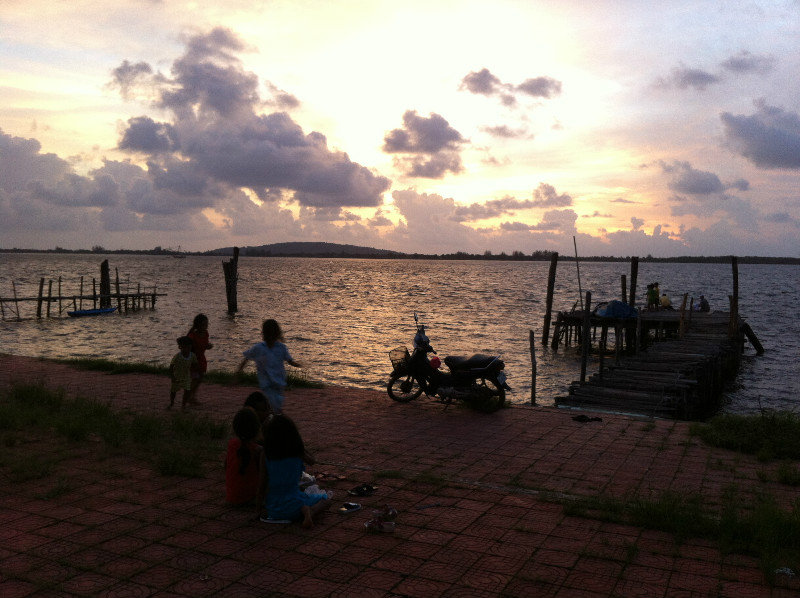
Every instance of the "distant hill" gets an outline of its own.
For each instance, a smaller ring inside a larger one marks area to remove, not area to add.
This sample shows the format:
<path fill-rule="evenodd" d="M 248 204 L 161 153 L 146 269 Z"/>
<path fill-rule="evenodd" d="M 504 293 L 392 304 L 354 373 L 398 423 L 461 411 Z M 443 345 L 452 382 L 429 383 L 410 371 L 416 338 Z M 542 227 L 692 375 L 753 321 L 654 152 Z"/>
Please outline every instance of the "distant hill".
<path fill-rule="evenodd" d="M 400 252 L 352 245 L 321 242 L 285 242 L 254 246 L 240 247 L 240 256 L 273 256 L 335 257 L 403 257 L 407 255 Z M 228 256 L 233 254 L 233 247 L 226 247 L 204 252 L 203 255 L 215 255 Z"/>

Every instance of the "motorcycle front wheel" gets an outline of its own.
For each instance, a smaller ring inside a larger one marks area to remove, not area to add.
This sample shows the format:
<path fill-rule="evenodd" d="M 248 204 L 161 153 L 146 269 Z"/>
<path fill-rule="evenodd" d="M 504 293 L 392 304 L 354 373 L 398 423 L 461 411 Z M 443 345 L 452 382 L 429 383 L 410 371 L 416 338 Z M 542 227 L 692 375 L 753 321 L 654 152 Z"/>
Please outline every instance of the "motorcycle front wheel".
<path fill-rule="evenodd" d="M 400 402 L 409 402 L 419 397 L 422 393 L 423 389 L 419 382 L 413 375 L 409 374 L 398 375 L 393 374 L 388 381 L 387 388 L 388 395 L 394 400 Z"/>

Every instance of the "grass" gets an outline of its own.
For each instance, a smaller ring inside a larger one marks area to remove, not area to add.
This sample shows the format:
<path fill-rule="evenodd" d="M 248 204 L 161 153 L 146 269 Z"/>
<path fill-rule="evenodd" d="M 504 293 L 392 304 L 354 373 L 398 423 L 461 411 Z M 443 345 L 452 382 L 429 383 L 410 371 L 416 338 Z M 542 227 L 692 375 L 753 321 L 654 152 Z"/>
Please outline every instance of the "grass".
<path fill-rule="evenodd" d="M 787 567 L 796 571 L 800 569 L 800 500 L 788 510 L 782 509 L 770 495 L 760 495 L 746 502 L 733 487 L 724 492 L 723 501 L 718 510 L 711 508 L 700 494 L 685 494 L 669 491 L 648 497 L 617 498 L 607 497 L 582 497 L 563 501 L 565 514 L 666 532 L 672 534 L 679 543 L 691 538 L 699 538 L 715 542 L 723 553 L 749 554 L 759 558 L 763 573 L 770 583 L 774 582 L 776 568 Z"/>
<path fill-rule="evenodd" d="M 754 455 L 760 460 L 767 461 L 774 459 L 800 459 L 800 417 L 791 412 L 766 412 L 760 415 L 747 415 L 725 414 L 717 416 L 705 423 L 694 423 L 689 430 L 694 435 L 699 437 L 709 445 Z"/>
<path fill-rule="evenodd" d="M 147 460 L 163 475 L 202 476 L 205 463 L 221 455 L 223 440 L 229 430 L 227 424 L 216 423 L 208 417 L 190 413 L 177 412 L 162 416 L 115 411 L 109 405 L 81 397 L 67 398 L 63 392 L 51 391 L 36 385 L 17 385 L 0 395 L 0 434 L 4 448 L 0 466 L 7 469 L 9 476 L 16 481 L 46 478 L 57 471 L 59 458 L 65 451 L 50 451 L 43 456 L 29 451 L 27 445 L 32 442 L 43 441 L 54 442 L 59 439 L 68 444 L 82 444 L 89 440 L 97 440 L 105 453 L 123 452 Z"/>
<path fill-rule="evenodd" d="M 169 376 L 168 366 L 157 365 L 141 362 L 124 362 L 99 358 L 72 358 L 70 359 L 55 359 L 56 362 L 63 363 L 75 368 L 80 369 L 106 372 L 110 374 L 121 374 L 140 373 Z M 256 374 L 252 372 L 237 373 L 219 370 L 210 370 L 205 375 L 204 382 L 230 386 L 236 385 L 249 386 L 258 386 L 258 380 Z M 323 384 L 310 378 L 303 371 L 289 371 L 287 375 L 287 383 L 289 388 L 322 388 Z"/>

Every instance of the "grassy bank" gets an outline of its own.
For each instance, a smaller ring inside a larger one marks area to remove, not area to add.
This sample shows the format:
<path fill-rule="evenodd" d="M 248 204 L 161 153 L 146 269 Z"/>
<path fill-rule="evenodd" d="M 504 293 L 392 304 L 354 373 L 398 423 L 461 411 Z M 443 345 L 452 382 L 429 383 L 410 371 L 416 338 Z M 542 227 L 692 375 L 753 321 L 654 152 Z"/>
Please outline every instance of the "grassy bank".
<path fill-rule="evenodd" d="M 56 471 L 60 460 L 70 458 L 73 452 L 83 450 L 89 445 L 97 455 L 127 454 L 147 461 L 162 475 L 202 476 L 205 462 L 219 459 L 228 430 L 228 424 L 215 423 L 208 416 L 179 412 L 160 415 L 141 414 L 115 410 L 106 404 L 80 397 L 68 398 L 61 392 L 52 391 L 36 385 L 18 385 L 0 395 L 0 444 L 3 448 L 0 464 L 13 482 L 45 477 Z M 40 443 L 47 449 L 37 453 L 34 448 Z M 54 450 L 54 443 L 63 443 L 63 450 Z"/>
<path fill-rule="evenodd" d="M 139 373 L 168 376 L 169 372 L 168 367 L 163 365 L 157 365 L 141 362 L 124 362 L 99 358 L 75 358 L 71 359 L 59 359 L 55 361 L 80 369 L 106 372 L 112 374 L 122 374 Z M 253 372 L 244 372 L 240 374 L 219 370 L 211 370 L 206 373 L 204 381 L 209 383 L 225 385 L 258 386 L 257 375 Z M 289 388 L 323 388 L 323 384 L 308 377 L 303 371 L 287 371 L 287 383 Z"/>

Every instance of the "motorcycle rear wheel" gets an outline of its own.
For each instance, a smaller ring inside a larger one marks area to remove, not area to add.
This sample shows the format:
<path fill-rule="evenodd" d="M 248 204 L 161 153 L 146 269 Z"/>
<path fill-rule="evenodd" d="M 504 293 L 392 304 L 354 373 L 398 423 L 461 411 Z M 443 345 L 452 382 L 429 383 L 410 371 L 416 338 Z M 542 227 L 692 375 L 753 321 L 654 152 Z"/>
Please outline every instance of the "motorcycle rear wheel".
<path fill-rule="evenodd" d="M 480 411 L 490 413 L 498 410 L 504 407 L 506 398 L 506 392 L 504 387 L 491 379 L 481 379 L 476 383 L 481 392 L 471 401 L 472 407 Z"/>
<path fill-rule="evenodd" d="M 409 402 L 419 397 L 422 393 L 423 389 L 419 382 L 413 375 L 409 374 L 397 375 L 393 374 L 390 378 L 387 384 L 387 390 L 389 397 L 396 401 L 404 403 Z"/>

